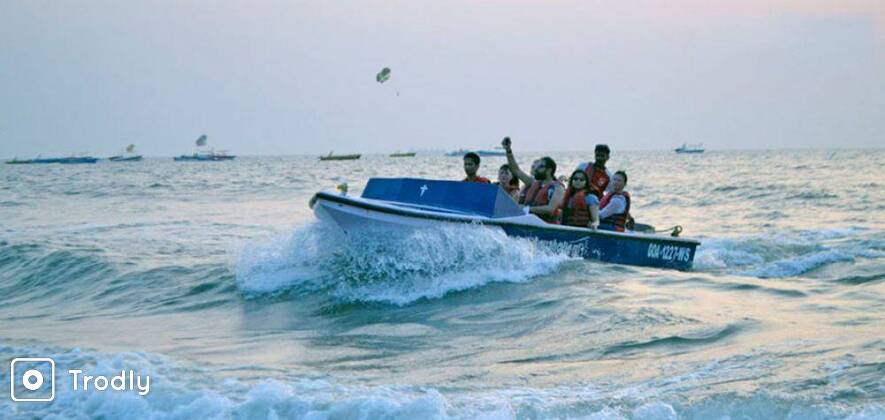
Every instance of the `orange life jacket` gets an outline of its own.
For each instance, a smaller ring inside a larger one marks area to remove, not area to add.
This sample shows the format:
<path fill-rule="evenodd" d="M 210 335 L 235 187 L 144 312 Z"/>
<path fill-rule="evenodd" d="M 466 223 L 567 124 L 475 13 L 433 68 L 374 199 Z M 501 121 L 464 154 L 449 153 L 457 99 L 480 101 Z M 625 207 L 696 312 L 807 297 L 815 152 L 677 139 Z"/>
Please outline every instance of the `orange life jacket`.
<path fill-rule="evenodd" d="M 585 173 L 589 182 L 589 186 L 592 192 L 601 200 L 610 181 L 610 178 L 605 169 L 596 168 L 595 163 L 588 163 L 585 169 Z"/>
<path fill-rule="evenodd" d="M 477 176 L 476 176 L 474 180 L 471 182 L 486 183 L 490 183 L 492 182 L 488 179 L 483 177 Z M 470 182 L 471 181 L 467 178 L 466 178 L 462 181 L 466 182 Z"/>
<path fill-rule="evenodd" d="M 574 191 L 570 188 L 566 191 L 566 195 L 559 210 L 562 216 L 561 220 L 561 224 L 569 226 L 588 227 L 591 217 L 590 212 L 586 203 L 586 198 L 587 194 L 585 190 Z"/>
<path fill-rule="evenodd" d="M 543 186 L 541 181 L 535 180 L 520 198 L 520 204 L 531 206 L 543 206 L 549 204 L 550 194 L 550 190 L 561 184 L 557 181 L 551 182 L 545 186 Z M 556 223 L 556 212 L 551 215 L 537 215 L 543 220 L 549 223 Z"/>
<path fill-rule="evenodd" d="M 625 209 L 623 213 L 618 214 L 614 214 L 600 221 L 600 224 L 606 224 L 614 226 L 616 231 L 623 232 L 630 212 L 631 199 L 629 193 L 625 191 L 618 193 L 610 193 L 603 198 L 600 203 L 600 209 L 604 209 L 609 203 L 614 195 L 620 195 L 624 197 L 625 201 Z"/>

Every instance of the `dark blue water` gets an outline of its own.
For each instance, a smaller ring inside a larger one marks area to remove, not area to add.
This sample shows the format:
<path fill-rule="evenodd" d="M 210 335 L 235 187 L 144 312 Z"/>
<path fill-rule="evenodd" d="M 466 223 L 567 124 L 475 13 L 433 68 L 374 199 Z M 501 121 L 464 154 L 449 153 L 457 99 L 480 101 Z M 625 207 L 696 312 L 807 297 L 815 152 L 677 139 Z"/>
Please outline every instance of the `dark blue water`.
<path fill-rule="evenodd" d="M 8 359 L 25 356 L 50 356 L 58 363 L 58 396 L 53 403 L 16 403 L 0 396 L 0 417 L 209 418 L 547 418 L 884 418 L 885 407 L 885 151 L 753 151 L 681 156 L 668 152 L 616 153 L 610 167 L 629 171 L 636 219 L 661 227 L 682 224 L 685 236 L 703 241 L 691 273 L 604 264 L 572 258 L 567 249 L 506 237 L 496 230 L 465 226 L 402 232 L 372 232 L 350 237 L 316 221 L 306 204 L 314 192 L 346 181 L 356 195 L 370 176 L 460 177 L 460 159 L 432 155 L 403 160 L 371 155 L 358 161 L 319 163 L 315 157 L 246 157 L 232 162 L 176 163 L 169 159 L 87 165 L 2 165 L 0 175 L 0 384 L 9 384 Z M 152 391 L 144 398 L 129 392 L 71 392 L 67 369 L 82 367 L 107 374 L 126 367 L 152 376 Z M 562 168 L 571 168 L 590 154 L 553 154 Z M 502 159 L 485 158 L 480 175 L 493 177 Z"/>

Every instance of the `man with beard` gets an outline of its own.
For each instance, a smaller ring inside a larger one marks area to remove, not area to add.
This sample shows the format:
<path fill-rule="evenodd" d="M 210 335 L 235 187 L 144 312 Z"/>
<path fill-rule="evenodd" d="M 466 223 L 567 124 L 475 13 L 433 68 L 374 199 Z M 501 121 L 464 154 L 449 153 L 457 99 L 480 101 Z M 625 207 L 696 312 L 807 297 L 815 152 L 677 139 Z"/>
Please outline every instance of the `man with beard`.
<path fill-rule="evenodd" d="M 556 164 L 552 158 L 545 156 L 533 162 L 531 176 L 520 169 L 511 149 L 511 141 L 509 137 L 505 137 L 502 142 L 508 160 L 508 164 L 511 170 L 526 186 L 520 196 L 520 204 L 526 205 L 531 213 L 536 215 L 548 223 L 557 223 L 557 210 L 564 196 L 564 186 L 555 178 Z"/>

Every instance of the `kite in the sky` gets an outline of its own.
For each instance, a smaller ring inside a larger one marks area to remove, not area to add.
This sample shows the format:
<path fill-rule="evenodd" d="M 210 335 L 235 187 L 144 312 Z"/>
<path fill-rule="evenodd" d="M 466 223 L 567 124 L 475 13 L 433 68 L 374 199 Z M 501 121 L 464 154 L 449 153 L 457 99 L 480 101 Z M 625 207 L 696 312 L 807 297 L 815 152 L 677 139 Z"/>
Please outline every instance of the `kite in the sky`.
<path fill-rule="evenodd" d="M 376 81 L 379 83 L 383 83 L 387 81 L 390 78 L 391 72 L 390 68 L 386 67 L 385 66 L 376 76 Z"/>

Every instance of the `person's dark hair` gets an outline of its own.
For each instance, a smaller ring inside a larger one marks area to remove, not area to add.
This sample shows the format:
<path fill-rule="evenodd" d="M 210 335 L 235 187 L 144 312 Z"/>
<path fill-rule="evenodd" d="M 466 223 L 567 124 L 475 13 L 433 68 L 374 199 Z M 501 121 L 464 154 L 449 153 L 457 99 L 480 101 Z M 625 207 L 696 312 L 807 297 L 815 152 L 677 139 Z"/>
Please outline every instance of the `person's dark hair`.
<path fill-rule="evenodd" d="M 622 170 L 620 170 L 614 173 L 616 174 L 613 175 L 620 175 L 622 176 L 624 180 L 624 183 L 626 186 L 628 178 L 626 172 Z"/>
<path fill-rule="evenodd" d="M 509 185 L 514 186 L 518 187 L 520 182 L 517 176 L 513 172 L 510 167 L 509 164 L 504 164 L 499 168 L 499 172 L 502 170 L 506 170 L 511 173 L 511 179 Z"/>
<path fill-rule="evenodd" d="M 551 158 L 547 156 L 540 158 L 540 160 L 544 162 L 545 168 L 551 169 L 551 176 L 555 178 L 556 169 L 556 165 L 555 161 Z"/>
<path fill-rule="evenodd" d="M 604 144 L 597 144 L 595 147 L 595 151 L 598 152 L 600 151 L 605 152 L 605 153 L 610 155 L 610 149 L 608 145 Z"/>
<path fill-rule="evenodd" d="M 583 170 L 579 169 L 577 169 L 570 175 L 569 180 L 567 187 L 572 189 L 571 184 L 571 183 L 575 176 L 580 175 L 584 177 L 585 183 L 583 190 L 588 191 L 590 190 L 590 181 L 587 175 Z"/>
<path fill-rule="evenodd" d="M 469 152 L 465 154 L 463 158 L 468 161 L 468 159 L 472 161 L 477 165 L 479 165 L 481 160 L 479 155 L 473 152 Z"/>

